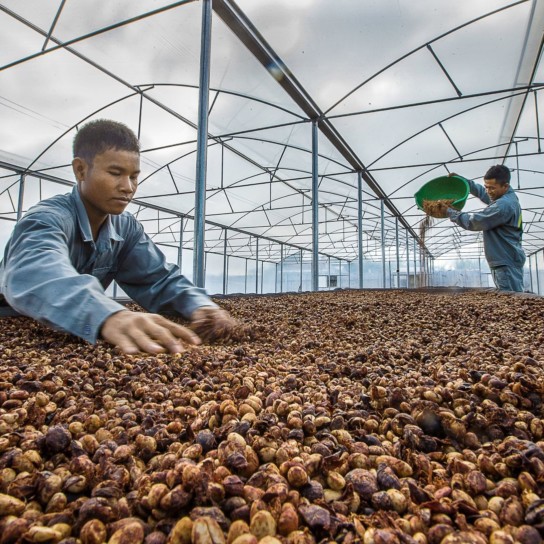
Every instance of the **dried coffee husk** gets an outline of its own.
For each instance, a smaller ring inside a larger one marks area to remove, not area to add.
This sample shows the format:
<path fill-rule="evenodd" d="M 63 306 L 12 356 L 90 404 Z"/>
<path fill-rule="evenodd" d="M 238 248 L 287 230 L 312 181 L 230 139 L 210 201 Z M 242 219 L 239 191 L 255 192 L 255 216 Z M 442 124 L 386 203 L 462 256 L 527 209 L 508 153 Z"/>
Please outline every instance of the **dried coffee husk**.
<path fill-rule="evenodd" d="M 448 216 L 445 211 L 454 201 L 454 199 L 440 199 L 436 200 L 423 200 L 422 205 L 423 209 L 427 215 L 432 217 L 439 218 L 444 218 Z"/>
<path fill-rule="evenodd" d="M 447 217 L 445 211 L 454 201 L 454 199 L 440 199 L 436 200 L 422 200 L 422 206 L 426 214 L 420 225 L 420 243 L 422 247 L 424 246 L 427 233 L 433 225 L 434 221 L 434 218 L 443 218 Z M 427 255 L 427 251 L 420 251 L 420 273 L 416 279 L 418 287 L 426 286 L 427 282 L 427 277 L 424 271 L 427 269 L 427 265 L 426 261 Z"/>

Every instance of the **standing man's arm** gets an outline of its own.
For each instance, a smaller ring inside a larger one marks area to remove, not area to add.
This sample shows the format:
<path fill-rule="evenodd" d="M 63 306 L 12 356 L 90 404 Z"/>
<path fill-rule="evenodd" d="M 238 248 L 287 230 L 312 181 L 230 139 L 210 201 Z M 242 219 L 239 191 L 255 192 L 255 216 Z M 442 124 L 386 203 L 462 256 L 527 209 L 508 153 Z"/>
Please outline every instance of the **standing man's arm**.
<path fill-rule="evenodd" d="M 469 190 L 472 195 L 479 199 L 483 202 L 488 205 L 491 203 L 489 196 L 486 191 L 484 186 L 473 181 L 458 174 L 454 173 L 450 173 L 449 176 L 455 176 L 459 177 L 463 179 L 467 182 L 469 186 Z"/>
<path fill-rule="evenodd" d="M 449 208 L 447 214 L 451 221 L 457 224 L 466 230 L 475 231 L 483 231 L 493 229 L 508 222 L 510 217 L 511 211 L 498 200 L 492 204 L 480 211 L 472 213 L 462 212 Z"/>
<path fill-rule="evenodd" d="M 469 185 L 469 189 L 471 194 L 479 199 L 484 203 L 488 205 L 492 202 L 483 185 L 477 183 L 472 180 L 466 179 Z"/>

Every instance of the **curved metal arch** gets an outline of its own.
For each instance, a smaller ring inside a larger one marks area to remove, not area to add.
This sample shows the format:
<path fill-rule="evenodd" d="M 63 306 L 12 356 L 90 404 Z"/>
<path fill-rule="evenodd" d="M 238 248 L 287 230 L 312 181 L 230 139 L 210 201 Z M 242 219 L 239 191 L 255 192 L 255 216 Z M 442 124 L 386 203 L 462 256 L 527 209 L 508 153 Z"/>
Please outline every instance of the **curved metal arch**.
<path fill-rule="evenodd" d="M 496 98 L 460 111 L 443 118 L 436 122 L 416 132 L 385 152 L 369 164 L 367 168 L 370 170 L 372 166 L 393 151 L 412 139 L 437 126 L 442 123 L 461 115 L 463 115 L 469 112 L 489 105 L 498 102 L 512 98 L 514 96 L 522 95 L 526 91 L 523 91 L 514 95 L 510 95 L 503 97 Z M 448 161 L 448 163 L 453 162 L 460 162 L 458 161 Z"/>
<path fill-rule="evenodd" d="M 146 177 L 144 181 L 175 162 L 192 154 L 196 152 L 196 150 L 193 150 L 185 154 L 170 161 L 153 172 Z M 226 191 L 233 186 L 225 187 L 213 188 L 207 189 L 206 200 L 210 199 L 223 191 L 227 192 Z M 140 198 L 159 198 L 167 195 L 155 195 L 153 196 L 145 196 Z M 242 218 L 246 215 L 253 212 L 257 210 L 264 205 L 262 204 L 246 213 Z M 190 214 L 195 208 L 192 208 L 186 213 Z M 263 176 L 269 173 L 263 170 Z M 224 225 L 225 229 L 230 227 L 228 225 Z M 268 184 L 271 182 L 263 182 L 263 184 Z M 173 193 L 176 194 L 182 194 L 180 193 Z M 211 145 L 217 145 L 216 143 Z M 235 225 L 233 223 L 231 226 Z M 251 184 L 248 186 L 252 186 Z"/>
<path fill-rule="evenodd" d="M 327 116 L 327 120 L 341 119 L 341 118 L 372 114 L 405 109 L 412 109 L 417 107 L 426 106 L 458 101 L 469 100 L 476 98 L 481 98 L 487 96 L 516 92 L 516 91 L 529 93 L 532 92 L 538 92 L 544 88 L 544 83 L 535 83 L 524 85 L 508 88 L 504 88 L 488 91 L 457 96 L 453 96 L 417 102 L 412 102 L 390 106 L 386 106 L 379 108 L 362 110 Z"/>
<path fill-rule="evenodd" d="M 0 192 L 0 196 L 2 196 L 4 193 L 9 192 L 10 189 L 16 185 L 20 183 L 20 175 L 14 174 L 10 176 L 2 176 L 1 180 L 2 179 L 6 179 L 9 177 L 17 177 L 17 179 Z"/>
<path fill-rule="evenodd" d="M 265 240 L 269 243 L 281 245 L 294 249 L 296 251 L 302 250 L 309 251 L 307 248 L 292 243 L 288 241 L 281 241 L 268 237 L 264 234 L 257 234 L 231 226 L 219 224 L 207 221 L 207 223 L 218 229 L 222 229 L 231 230 L 235 235 L 251 237 L 255 237 L 260 239 Z M 161 233 L 182 221 L 188 219 L 193 220 L 193 217 L 189 214 L 184 214 L 177 212 L 166 210 L 158 210 L 176 216 L 175 218 L 165 218 L 160 220 L 165 221 L 171 219 L 175 221 L 164 227 L 154 234 L 154 236 Z M 147 207 L 144 202 L 138 202 L 137 205 L 141 207 Z M 327 254 L 323 253 L 323 255 L 328 256 Z"/>
<path fill-rule="evenodd" d="M 220 188 L 224 190 L 245 188 L 250 187 L 254 187 L 267 185 L 271 184 L 269 180 L 263 181 L 258 181 L 253 183 L 249 183 L 245 185 L 240 185 L 245 181 L 256 177 L 269 175 L 269 172 L 263 171 L 263 172 L 245 177 L 225 187 Z M 339 175 L 343 175 L 343 173 L 334 173 L 332 174 L 324 174 L 322 177 L 340 184 L 345 184 L 348 188 L 356 190 L 357 189 L 346 182 L 335 177 Z M 308 179 L 308 176 L 301 176 L 297 177 L 291 177 L 286 179 L 282 179 L 281 182 L 284 183 Z M 364 189 L 362 190 L 363 194 L 368 196 L 368 200 L 377 200 L 377 196 Z M 170 196 L 175 194 L 183 195 L 192 193 L 190 191 L 179 191 L 181 192 L 162 195 L 160 196 Z M 308 189 L 293 189 L 295 191 L 304 192 Z M 299 171 L 297 169 L 289 168 L 285 168 L 283 170 Z M 353 172 L 347 172 L 347 174 L 353 174 Z M 210 190 L 214 190 L 218 188 L 211 188 Z M 302 169 L 300 172 L 304 172 Z"/>
<path fill-rule="evenodd" d="M 260 98 L 234 91 L 210 87 L 210 90 L 219 94 L 225 94 L 234 96 L 255 102 L 260 103 L 292 115 L 300 120 L 309 121 L 307 117 L 301 115 L 286 108 Z M 140 84 L 134 85 L 135 87 L 146 86 L 153 86 L 153 88 L 160 87 L 178 87 L 196 89 L 198 90 L 198 85 L 177 83 L 150 83 L 148 84 Z M 258 128 L 257 130 L 263 130 L 263 128 Z M 222 136 L 214 136 L 218 138 Z M 265 130 L 268 127 L 264 127 Z"/>
<path fill-rule="evenodd" d="M 100 29 L 72 39 L 65 42 L 61 42 L 54 40 L 57 45 L 20 59 L 19 60 L 0 67 L 0 71 L 7 69 L 20 64 L 63 48 L 66 48 L 74 44 L 109 31 L 128 25 L 143 19 L 194 1 L 196 0 L 181 0 L 174 3 L 128 19 L 119 22 Z M 0 4 L 0 9 L 17 20 L 22 22 L 20 17 L 14 12 L 5 6 Z M 47 41 L 51 40 L 50 32 L 46 36 Z M 58 18 L 59 13 L 56 14 Z"/>
<path fill-rule="evenodd" d="M 518 2 L 515 4 L 510 5 L 512 6 L 508 6 L 508 7 L 512 7 L 514 5 L 524 3 L 522 2 Z M 32 164 L 34 164 L 37 159 L 38 161 L 38 158 L 42 155 L 38 156 Z M 142 92 L 140 95 L 141 96 L 145 96 Z M 222 143 L 220 142 L 215 142 L 218 143 Z M 503 8 L 501 9 L 505 9 L 507 8 Z M 216 144 L 212 144 L 210 145 L 214 145 Z M 527 0 L 522 0 L 525 1 Z M 217 138 L 219 137 L 214 137 Z M 279 180 L 282 181 L 284 180 Z M 216 194 L 218 193 L 213 193 Z M 498 9 L 497 11 L 499 11 Z M 131 96 L 133 96 L 132 94 Z M 98 111 L 100 111 L 99 109 Z M 76 124 L 75 126 L 77 126 Z M 54 145 L 53 143 L 52 145 Z M 283 143 L 282 145 L 284 145 Z M 402 145 L 401 143 L 400 145 Z M 347 185 L 349 185 L 348 183 Z M 45 154 L 45 151 L 44 152 Z"/>
<path fill-rule="evenodd" d="M 305 212 L 301 210 L 290 215 L 284 219 L 279 223 L 274 226 L 284 225 L 289 226 L 288 221 L 292 221 Z M 295 235 L 289 237 L 288 240 L 291 240 L 302 233 L 307 231 L 312 228 L 310 223 L 307 224 L 301 223 L 301 231 Z M 333 212 L 333 214 L 337 216 L 338 221 L 343 220 L 349 225 L 357 232 L 357 226 L 351 220 L 347 219 L 343 219 Z M 264 236 L 271 231 L 273 227 L 269 227 L 263 231 L 262 235 Z M 241 219 L 254 212 L 259 211 L 259 209 L 256 209 L 251 212 L 247 212 Z M 378 222 L 378 213 L 374 216 L 376 219 L 376 225 Z M 372 237 L 367 231 L 366 236 L 372 239 Z M 327 194 L 336 195 L 336 193 L 326 192 Z M 366 218 L 372 220 L 371 216 Z M 284 197 L 278 197 L 281 198 L 286 198 Z M 321 236 L 322 233 L 318 234 Z M 324 207 L 326 208 L 326 204 Z"/>
<path fill-rule="evenodd" d="M 160 102 L 146 95 L 145 92 L 120 78 L 115 74 L 98 65 L 86 57 L 69 46 L 63 45 L 63 48 L 67 51 L 73 54 L 85 62 L 90 64 L 115 80 L 134 91 L 134 93 L 142 96 L 159 107 L 163 109 L 178 119 L 184 122 L 189 126 L 195 128 L 194 124 Z M 47 32 L 25 19 L 13 13 L 13 17 L 43 36 L 48 36 Z M 229 147 L 222 143 L 226 147 L 252 164 L 254 164 L 250 158 L 245 156 L 236 150 Z M 62 45 L 56 38 L 49 36 L 49 39 L 58 45 Z M 115 101 L 98 110 L 101 111 L 114 104 Z M 78 125 L 76 124 L 60 137 L 62 137 Z M 32 162 L 31 166 L 35 163 L 38 158 L 43 155 L 44 151 Z M 212 134 L 207 137 L 217 140 Z M 53 145 L 59 140 L 55 140 L 51 145 Z M 256 166 L 261 167 L 257 163 Z M 90 118 L 86 117 L 83 120 Z"/>
<path fill-rule="evenodd" d="M 168 168 L 174 163 L 186 157 L 196 153 L 196 148 L 195 148 L 165 163 L 157 168 L 145 177 L 138 183 L 138 188 L 146 181 L 159 172 L 166 168 Z M 188 145 L 191 143 L 197 143 L 192 141 L 181 144 L 177 145 Z M 217 145 L 217 142 L 209 146 Z"/>
<path fill-rule="evenodd" d="M 355 92 L 378 76 L 385 72 L 397 64 L 414 54 L 425 48 L 429 45 L 436 42 L 449 35 L 467 26 L 503 11 L 517 6 L 527 2 L 529 0 L 518 0 L 518 1 L 488 13 L 466 22 L 432 39 L 403 55 L 375 73 L 364 81 L 355 87 L 325 111 L 325 115 L 331 111 Z"/>
<path fill-rule="evenodd" d="M 405 220 L 351 148 L 341 135 L 323 113 L 312 98 L 255 26 L 234 2 L 226 0 L 214 0 L 213 9 L 256 59 L 271 73 L 271 66 L 282 76 L 275 78 L 288 95 L 312 120 L 320 131 L 349 163 L 355 171 L 359 172 L 368 185 L 379 197 L 384 199 L 385 204 L 392 214 L 396 216 L 402 224 L 411 234 L 414 239 L 419 239 L 418 235 Z"/>
<path fill-rule="evenodd" d="M 40 152 L 28 166 L 27 169 L 30 170 L 35 163 L 49 150 L 58 142 L 73 130 L 88 119 L 100 112 L 108 108 L 129 98 L 137 96 L 141 93 L 135 92 L 130 94 L 116 100 L 96 110 L 82 119 L 77 123 L 70 127 L 58 137 L 51 142 L 47 147 Z"/>
<path fill-rule="evenodd" d="M 279 142 L 278 141 L 262 138 L 255 138 L 243 136 L 233 136 L 233 140 L 248 140 L 262 142 L 297 150 L 305 153 L 312 154 L 312 150 L 299 146 L 291 144 Z M 322 154 L 318 153 L 318 158 L 322 158 L 334 163 L 339 166 L 347 169 L 346 173 L 351 173 L 355 171 L 352 168 L 342 163 L 335 159 L 329 158 Z"/>
<path fill-rule="evenodd" d="M 468 109 L 445 118 L 415 133 L 392 148 L 382 155 L 371 164 L 373 164 L 394 150 L 403 145 L 407 142 L 425 132 L 437 126 L 441 123 L 450 119 L 458 115 L 464 114 L 474 109 L 485 106 L 497 101 L 507 99 L 504 96 L 503 98 L 494 100 Z M 414 182 L 425 173 L 422 173 L 394 190 L 394 191 L 388 194 L 389 198 L 399 190 Z M 504 144 L 499 144 L 467 153 L 463 156 L 466 156 L 481 152 L 481 151 L 507 145 L 506 141 Z M 459 157 L 456 157 L 449 161 L 443 161 L 442 166 L 446 167 L 447 165 L 460 164 L 464 161 L 454 160 Z M 426 172 L 433 171 L 441 166 L 437 165 Z M 413 208 L 413 206 L 407 209 L 406 212 Z M 371 171 L 373 170 L 369 167 Z"/>
<path fill-rule="evenodd" d="M 258 138 L 241 137 L 233 139 L 241 139 L 267 143 L 281 147 L 287 147 L 302 152 L 311 154 L 311 150 L 295 145 L 282 143 L 272 140 Z M 275 173 L 270 172 L 270 169 L 257 164 L 258 167 L 262 169 L 264 174 L 272 175 L 278 181 L 290 188 L 293 192 L 301 195 L 306 198 L 310 198 L 300 189 L 294 187 L 285 180 L 282 179 Z M 196 148 L 179 157 L 175 158 L 158 168 L 147 176 L 140 182 L 140 186 L 147 180 L 160 171 L 181 159 L 196 152 Z M 232 227 L 239 221 L 251 213 L 257 212 L 265 204 L 260 204 L 252 210 L 248 212 L 231 224 Z M 351 189 L 356 191 L 356 187 L 343 180 L 333 180 L 338 183 L 345 185 Z M 317 155 L 325 159 L 334 163 L 342 167 L 347 167 L 336 160 L 321 155 Z M 225 190 L 236 187 L 236 182 L 226 188 L 217 189 L 218 191 Z M 218 193 L 217 192 L 206 196 L 206 200 L 214 196 Z M 352 169 L 347 169 L 346 174 L 354 173 Z M 323 174 L 322 179 L 327 178 L 334 179 L 329 177 Z M 218 142 L 208 145 L 211 146 L 216 145 Z M 306 172 L 303 169 L 299 172 Z M 266 201 L 269 203 L 274 201 Z M 329 194 L 336 194 L 331 192 Z M 311 173 L 308 171 L 308 175 Z"/>
<path fill-rule="evenodd" d="M 69 128 L 47 146 L 42 152 L 37 155 L 28 167 L 30 169 L 37 161 L 42 156 L 59 141 L 75 128 L 98 113 L 105 110 L 110 107 L 134 96 L 142 96 L 148 99 L 150 98 L 144 94 L 145 90 L 149 90 L 158 85 L 163 86 L 175 86 L 193 88 L 197 88 L 197 85 L 175 84 L 140 84 L 134 86 L 138 91 L 115 100 L 94 111 Z M 279 109 L 302 119 L 302 117 L 295 113 L 266 101 L 231 91 L 223 91 L 215 89 L 218 92 L 222 92 L 251 100 L 265 104 L 271 107 Z M 196 149 L 170 161 L 154 171 L 143 179 L 139 184 L 140 186 L 149 178 L 164 168 L 189 155 L 196 152 Z M 222 141 L 216 141 L 225 136 L 214 136 L 210 138 L 216 142 L 208 145 L 211 146 L 218 144 L 222 145 Z M 182 142 L 172 145 L 186 145 L 192 142 Z M 277 143 L 277 145 L 288 145 L 270 141 L 269 143 Z M 148 89 L 141 89 L 146 86 Z M 187 124 L 192 125 L 186 120 Z M 263 172 L 268 173 L 266 169 Z M 305 150 L 301 147 L 300 150 Z"/>
<path fill-rule="evenodd" d="M 243 139 L 261 142 L 264 142 L 282 147 L 286 147 L 306 153 L 311 154 L 311 150 L 298 146 L 282 143 L 267 139 L 243 137 L 237 138 L 234 139 Z M 287 181 L 278 177 L 274 171 L 273 175 L 268 169 L 263 170 L 275 177 L 279 181 L 295 192 L 311 200 L 309 196 L 305 194 L 305 191 L 294 187 Z M 318 153 L 318 157 L 325 159 L 347 169 L 345 173 L 347 174 L 354 173 L 353 169 L 350 168 L 336 160 L 325 156 Z M 345 185 L 353 190 L 357 190 L 357 188 L 345 181 L 336 179 L 326 175 L 320 175 L 322 181 L 324 178 L 333 179 L 337 183 Z M 261 204 L 251 211 L 256 211 L 264 205 Z M 235 183 L 228 187 L 235 187 L 237 183 Z M 297 171 L 297 169 L 289 168 L 289 170 Z M 300 172 L 306 172 L 306 171 L 301 169 Z M 244 216 L 237 220 L 242 220 Z M 309 176 L 310 174 L 309 170 L 307 172 Z M 320 203 L 319 207 L 323 207 Z M 281 168 L 276 169 L 281 171 Z"/>
<path fill-rule="evenodd" d="M 354 174 L 356 173 L 350 170 L 345 172 L 340 173 L 322 174 L 318 176 L 322 179 L 326 179 L 347 187 L 356 191 L 357 187 L 352 186 L 349 182 L 343 180 L 336 177 L 342 175 Z M 277 170 L 298 172 L 308 174 L 307 176 L 292 177 L 287 179 L 283 178 L 277 180 L 287 185 L 289 182 L 306 180 L 307 179 L 311 179 L 311 172 L 300 169 L 290 167 L 280 168 Z M 231 184 L 226 188 L 240 188 L 253 186 L 251 184 L 245 185 L 241 185 L 239 184 L 248 178 L 244 178 Z M 377 196 L 365 190 L 362 192 L 374 200 Z M 301 193 L 307 191 L 307 189 L 301 189 L 293 188 L 293 190 Z M 255 186 L 270 183 L 268 182 L 256 182 Z M 270 172 L 264 172 L 265 174 Z"/>
<path fill-rule="evenodd" d="M 461 161 L 449 161 L 437 166 L 434 166 L 428 170 L 418 175 L 407 182 L 403 184 L 396 188 L 393 192 L 388 195 L 390 197 L 398 191 L 406 187 L 411 183 L 426 175 L 430 172 L 437 169 L 442 167 L 446 167 L 453 164 L 461 164 Z M 480 153 L 483 151 L 485 151 L 508 145 L 505 141 L 504 143 L 486 147 L 473 151 L 464 154 L 464 158 L 468 157 L 474 154 Z M 413 206 L 407 209 L 409 210 L 413 208 Z M 407 198 L 405 197 L 399 197 L 402 198 Z"/>
<path fill-rule="evenodd" d="M 251 214 L 261 211 L 267 211 L 263 209 L 265 203 L 263 203 L 250 210 L 246 212 L 233 223 L 230 225 L 234 226 L 237 222 L 242 220 Z M 275 202 L 284 198 L 292 197 L 294 195 L 283 195 L 275 199 L 267 201 L 266 204 L 270 203 Z M 323 189 L 320 189 L 320 193 L 330 194 L 331 195 L 338 196 L 337 193 Z M 310 198 L 302 190 L 298 189 L 292 189 L 297 193 L 308 198 Z M 281 221 L 285 221 L 297 216 L 300 213 L 296 213 L 292 215 L 287 217 Z M 327 203 L 321 203 L 318 205 L 322 208 L 327 208 Z M 333 210 L 330 210 L 333 215 L 340 216 L 338 213 Z M 269 231 L 272 227 L 269 227 L 269 228 L 265 230 L 265 233 Z M 300 214 L 304 213 L 302 210 Z"/>
<path fill-rule="evenodd" d="M 239 185 L 247 179 L 265 174 L 266 176 L 267 172 L 263 172 L 263 174 L 257 174 L 243 178 L 233 183 L 223 189 L 229 189 L 234 188 L 238 189 L 248 187 L 256 187 L 260 185 L 268 185 L 270 181 L 260 181 L 252 184 L 250 183 L 246 185 Z M 336 176 L 351 174 L 356 174 L 352 171 L 342 172 L 331 174 L 323 174 L 319 177 L 323 179 L 327 179 L 346 186 L 350 189 L 357 191 L 357 187 L 352 186 L 346 181 L 336 178 Z M 307 176 L 301 176 L 293 178 L 282 179 L 281 182 L 284 183 L 309 179 L 311 174 L 309 172 Z M 363 189 L 363 194 L 369 197 L 369 200 L 375 200 L 377 199 L 376 195 L 371 193 L 365 189 Z M 283 171 L 287 170 L 295 172 L 306 172 L 303 170 L 298 170 L 295 168 L 278 168 Z M 300 193 L 309 191 L 307 189 L 292 189 Z"/>

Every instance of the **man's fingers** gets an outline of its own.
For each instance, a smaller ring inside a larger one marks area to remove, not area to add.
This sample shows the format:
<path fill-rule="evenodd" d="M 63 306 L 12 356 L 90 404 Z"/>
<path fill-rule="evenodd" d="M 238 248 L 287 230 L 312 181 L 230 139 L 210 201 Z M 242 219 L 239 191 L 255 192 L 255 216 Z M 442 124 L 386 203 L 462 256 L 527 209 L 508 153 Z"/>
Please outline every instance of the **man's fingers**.
<path fill-rule="evenodd" d="M 165 346 L 159 341 L 161 340 L 155 338 L 145 331 L 139 330 L 135 330 L 131 332 L 117 343 L 118 348 L 125 353 L 130 354 L 135 354 L 143 352 L 154 354 L 162 353 L 166 351 Z"/>
<path fill-rule="evenodd" d="M 233 332 L 237 326 L 237 322 L 225 310 L 216 308 L 203 307 L 198 309 L 193 313 L 191 327 L 194 330 L 207 342 L 212 342 L 220 339 L 227 340 L 231 337 Z"/>
<path fill-rule="evenodd" d="M 144 350 L 139 347 L 138 343 L 132 340 L 128 337 L 126 337 L 117 342 L 116 345 L 117 349 L 123 353 L 131 355 L 135 355 L 142 352 Z"/>
<path fill-rule="evenodd" d="M 201 345 L 201 340 L 198 335 L 186 327 L 180 325 L 170 321 L 167 321 L 166 325 L 171 333 L 177 338 L 181 339 L 183 342 L 194 345 Z"/>
<path fill-rule="evenodd" d="M 185 351 L 183 343 L 177 335 L 172 334 L 171 329 L 171 322 L 159 316 L 158 315 L 157 319 L 147 323 L 140 335 L 136 340 L 140 347 L 146 351 L 152 353 L 158 353 L 163 351 L 167 351 L 171 353 L 179 353 Z"/>
<path fill-rule="evenodd" d="M 103 325 L 101 332 L 103 338 L 116 346 L 125 354 L 135 354 L 141 352 L 156 354 L 165 352 L 178 353 L 185 351 L 184 344 L 197 345 L 201 343 L 200 339 L 196 334 L 184 327 L 156 314 L 134 313 L 127 311 L 121 311 L 109 317 Z"/>

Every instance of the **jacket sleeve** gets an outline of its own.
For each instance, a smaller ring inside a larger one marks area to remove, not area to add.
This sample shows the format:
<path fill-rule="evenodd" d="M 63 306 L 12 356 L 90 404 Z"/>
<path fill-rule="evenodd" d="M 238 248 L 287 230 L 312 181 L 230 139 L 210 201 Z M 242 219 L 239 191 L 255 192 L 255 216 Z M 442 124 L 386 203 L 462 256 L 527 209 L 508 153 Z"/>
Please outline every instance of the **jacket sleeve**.
<path fill-rule="evenodd" d="M 5 258 L 2 290 L 7 301 L 16 311 L 55 328 L 61 329 L 93 343 L 97 340 L 102 323 L 111 315 L 125 308 L 106 296 L 100 282 L 91 275 L 78 273 L 71 263 L 67 230 L 62 218 L 53 213 L 49 214 L 27 214 L 15 227 Z"/>
<path fill-rule="evenodd" d="M 508 222 L 510 218 L 511 213 L 508 207 L 502 206 L 499 200 L 480 211 L 472 213 L 466 213 L 460 212 L 451 208 L 448 209 L 448 216 L 450 220 L 467 230 L 474 231 L 483 231 L 493 229 Z"/>
<path fill-rule="evenodd" d="M 469 184 L 469 189 L 471 194 L 479 199 L 486 204 L 491 204 L 491 201 L 485 189 L 485 187 L 480 184 L 474 182 L 474 181 L 464 178 Z"/>
<path fill-rule="evenodd" d="M 167 263 L 164 255 L 147 235 L 140 224 L 137 224 L 136 241 L 126 251 L 119 265 L 116 281 L 129 296 L 148 311 L 181 316 L 189 320 L 194 310 L 203 306 L 218 307 L 209 297 L 204 290 L 193 285 L 185 276 L 181 275 L 178 266 Z"/>

